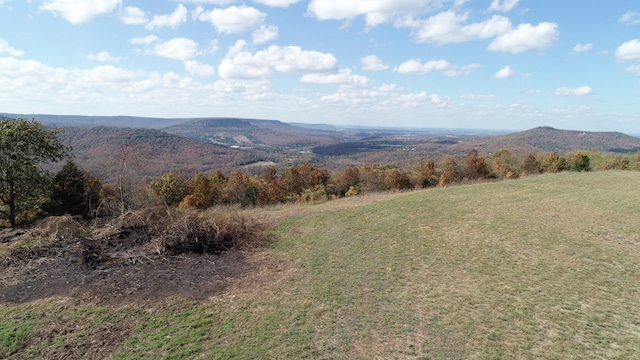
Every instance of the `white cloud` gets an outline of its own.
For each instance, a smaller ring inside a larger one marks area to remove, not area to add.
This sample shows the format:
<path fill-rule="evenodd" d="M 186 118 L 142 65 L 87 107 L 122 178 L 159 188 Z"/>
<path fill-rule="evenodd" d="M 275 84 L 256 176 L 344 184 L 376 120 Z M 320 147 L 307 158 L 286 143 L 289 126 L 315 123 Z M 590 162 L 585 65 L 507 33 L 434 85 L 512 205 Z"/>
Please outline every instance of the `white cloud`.
<path fill-rule="evenodd" d="M 410 74 L 426 74 L 433 71 L 438 71 L 448 77 L 455 77 L 468 75 L 473 70 L 481 66 L 478 64 L 472 64 L 462 67 L 456 66 L 445 60 L 437 59 L 439 60 L 433 60 L 423 63 L 417 59 L 410 59 L 394 69 L 395 72 L 405 75 Z"/>
<path fill-rule="evenodd" d="M 496 73 L 494 77 L 497 79 L 504 79 L 509 78 L 516 75 L 515 71 L 512 70 L 510 66 L 506 66 L 497 72 Z"/>
<path fill-rule="evenodd" d="M 575 45 L 570 54 L 576 54 L 588 51 L 593 49 L 593 44 L 591 43 L 584 44 L 578 43 L 580 44 Z"/>
<path fill-rule="evenodd" d="M 200 21 L 209 22 L 221 33 L 236 34 L 242 33 L 252 28 L 258 27 L 259 25 L 263 24 L 266 17 L 266 14 L 252 7 L 243 6 L 232 6 L 224 9 L 218 8 L 208 11 L 205 10 L 199 6 L 194 12 L 194 17 Z"/>
<path fill-rule="evenodd" d="M 141 37 L 135 37 L 131 39 L 130 40 L 131 43 L 135 45 L 148 45 L 160 39 L 157 36 L 153 35 L 147 35 L 149 36 Z"/>
<path fill-rule="evenodd" d="M 490 43 L 487 50 L 494 51 L 507 52 L 515 54 L 535 50 L 543 50 L 553 45 L 557 40 L 559 36 L 559 32 L 555 23 L 544 22 L 535 26 L 528 24 L 521 24 L 515 29 L 507 33 L 500 35 Z"/>
<path fill-rule="evenodd" d="M 413 36 L 415 40 L 420 43 L 433 43 L 439 45 L 451 43 L 460 43 L 474 40 L 491 38 L 501 34 L 505 34 L 512 30 L 512 24 L 508 18 L 501 16 L 495 15 L 485 21 L 464 25 L 469 17 L 468 13 L 458 15 L 454 11 L 450 10 L 433 16 L 423 21 L 409 19 L 402 22 L 397 22 L 395 26 L 402 27 L 409 27 L 414 28 Z"/>
<path fill-rule="evenodd" d="M 381 71 L 389 69 L 389 65 L 383 63 L 379 57 L 375 55 L 368 55 L 360 59 L 360 66 L 363 71 Z"/>
<path fill-rule="evenodd" d="M 135 7 L 125 7 L 118 15 L 120 20 L 124 23 L 130 25 L 141 25 L 147 23 L 148 20 L 144 11 L 139 8 Z"/>
<path fill-rule="evenodd" d="M 478 94 L 470 93 L 468 94 L 464 94 L 460 95 L 460 98 L 467 100 L 478 101 L 492 101 L 497 100 L 497 96 L 491 94 L 487 95 L 483 94 Z"/>
<path fill-rule="evenodd" d="M 624 43 L 618 47 L 615 53 L 616 60 L 619 62 L 636 61 L 640 61 L 640 39 L 634 39 Z"/>
<path fill-rule="evenodd" d="M 257 29 L 252 32 L 252 42 L 255 44 L 261 44 L 277 39 L 279 34 L 279 30 L 277 26 L 273 25 L 268 26 L 263 24 L 260 28 Z"/>
<path fill-rule="evenodd" d="M 215 71 L 214 67 L 208 64 L 204 64 L 193 60 L 189 60 L 184 62 L 185 69 L 188 73 L 196 75 L 203 78 L 215 75 Z"/>
<path fill-rule="evenodd" d="M 637 76 L 640 76 L 640 64 L 638 65 L 633 65 L 626 68 L 625 70 L 631 73 L 632 73 Z"/>
<path fill-rule="evenodd" d="M 222 5 L 220 6 L 225 5 L 236 2 L 236 0 L 181 0 L 181 2 L 188 3 L 201 4 L 205 4 Z"/>
<path fill-rule="evenodd" d="M 591 87 L 589 86 L 580 86 L 582 87 L 574 88 L 563 87 L 557 88 L 554 92 L 554 94 L 560 96 L 578 96 L 578 97 L 591 95 L 593 92 Z"/>
<path fill-rule="evenodd" d="M 631 26 L 640 24 L 640 13 L 638 12 L 632 11 L 628 11 L 620 17 L 618 21 L 624 24 L 631 25 Z"/>
<path fill-rule="evenodd" d="M 492 0 L 491 5 L 490 3 L 489 11 L 495 11 L 508 12 L 510 11 L 518 4 L 519 0 Z"/>
<path fill-rule="evenodd" d="M 329 74 L 317 73 L 307 74 L 302 77 L 300 81 L 303 83 L 309 83 L 326 85 L 329 84 L 352 85 L 363 87 L 369 85 L 370 81 L 367 77 L 359 75 L 353 74 L 350 69 L 344 69 L 335 74 Z"/>
<path fill-rule="evenodd" d="M 152 30 L 156 28 L 167 27 L 175 28 L 182 24 L 186 22 L 187 18 L 187 10 L 185 6 L 180 3 L 176 8 L 171 14 L 165 15 L 155 15 L 145 26 L 148 30 Z"/>
<path fill-rule="evenodd" d="M 243 40 L 239 40 L 229 51 L 226 58 L 221 63 L 218 70 L 219 75 L 224 79 L 253 79 L 266 78 L 271 75 L 271 69 L 281 72 L 292 73 L 309 73 L 324 72 L 326 73 L 335 72 L 337 68 L 337 60 L 332 54 L 303 50 L 299 47 L 295 46 L 281 47 L 275 45 L 253 54 L 247 51 L 246 44 Z"/>
<path fill-rule="evenodd" d="M 253 0 L 256 2 L 260 4 L 272 7 L 280 7 L 285 8 L 289 7 L 289 6 L 299 2 L 301 0 Z"/>
<path fill-rule="evenodd" d="M 74 25 L 89 22 L 95 17 L 99 15 L 109 14 L 117 7 L 121 5 L 122 0 L 47 0 L 41 5 L 39 9 L 61 15 L 65 19 Z"/>
<path fill-rule="evenodd" d="M 18 50 L 10 46 L 8 42 L 1 38 L 0 39 L 0 55 L 5 54 L 7 54 L 11 56 L 19 57 L 24 55 L 24 51 L 20 50 Z"/>
<path fill-rule="evenodd" d="M 165 57 L 170 59 L 186 61 L 192 58 L 198 54 L 198 43 L 190 39 L 184 38 L 175 38 L 168 41 L 157 44 L 154 46 L 153 53 L 159 56 Z"/>
<path fill-rule="evenodd" d="M 403 14 L 421 13 L 427 10 L 438 8 L 449 0 L 369 0 L 365 1 L 359 0 L 312 0 L 309 4 L 307 10 L 309 14 L 321 20 L 342 20 L 351 19 L 360 16 L 364 16 L 368 26 L 374 26 L 386 21 L 391 16 Z"/>
<path fill-rule="evenodd" d="M 114 57 L 111 55 L 106 51 L 103 51 L 96 54 L 91 54 L 87 55 L 87 58 L 91 60 L 95 60 L 101 62 L 117 62 L 123 59 L 120 57 Z"/>

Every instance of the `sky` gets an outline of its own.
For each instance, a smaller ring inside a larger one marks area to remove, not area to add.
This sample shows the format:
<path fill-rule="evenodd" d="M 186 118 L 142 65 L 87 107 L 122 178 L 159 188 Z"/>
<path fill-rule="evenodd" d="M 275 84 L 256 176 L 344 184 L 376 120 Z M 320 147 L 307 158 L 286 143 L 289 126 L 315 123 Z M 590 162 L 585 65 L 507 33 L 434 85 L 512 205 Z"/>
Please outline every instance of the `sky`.
<path fill-rule="evenodd" d="M 616 131 L 640 135 L 640 3 L 636 0 L 255 0 L 0 0 L 0 112 L 25 114 L 118 115 L 171 118 L 212 117 L 237 117 L 341 125 L 519 130 L 542 126 L 585 131 Z"/>

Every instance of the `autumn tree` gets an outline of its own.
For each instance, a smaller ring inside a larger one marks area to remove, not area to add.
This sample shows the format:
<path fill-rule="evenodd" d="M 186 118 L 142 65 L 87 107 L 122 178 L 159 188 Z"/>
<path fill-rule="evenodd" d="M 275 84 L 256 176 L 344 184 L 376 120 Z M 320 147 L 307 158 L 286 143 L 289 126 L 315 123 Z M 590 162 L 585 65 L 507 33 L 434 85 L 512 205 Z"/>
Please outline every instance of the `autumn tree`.
<path fill-rule="evenodd" d="M 419 170 L 419 178 L 420 176 L 422 186 L 425 187 L 433 186 L 437 185 L 439 179 L 439 175 L 436 170 L 435 162 L 429 160 L 422 164 Z"/>
<path fill-rule="evenodd" d="M 462 179 L 462 173 L 460 169 L 458 164 L 454 158 L 446 158 L 443 163 L 443 169 L 438 182 L 438 186 L 442 187 L 450 184 L 460 182 Z"/>
<path fill-rule="evenodd" d="M 518 176 L 518 170 L 517 170 L 515 158 L 512 153 L 505 149 L 497 151 L 490 156 L 493 171 L 497 176 L 508 179 L 517 178 Z"/>
<path fill-rule="evenodd" d="M 553 152 L 549 152 L 545 157 L 542 163 L 542 167 L 544 172 L 555 173 L 570 169 L 565 157 L 560 157 L 557 153 Z"/>
<path fill-rule="evenodd" d="M 489 174 L 489 170 L 484 158 L 480 156 L 477 150 L 473 149 L 466 155 L 465 160 L 465 166 L 463 172 L 463 176 L 468 179 L 473 180 L 484 178 Z"/>
<path fill-rule="evenodd" d="M 180 203 L 179 206 L 181 207 L 201 209 L 201 210 L 209 208 L 213 205 L 214 201 L 211 184 L 208 178 L 206 178 L 202 172 L 198 172 L 188 183 L 188 193 Z"/>
<path fill-rule="evenodd" d="M 542 172 L 542 167 L 541 163 L 537 158 L 535 154 L 531 153 L 525 155 L 523 159 L 520 167 L 520 171 L 521 175 L 538 174 Z"/>
<path fill-rule="evenodd" d="M 385 184 L 388 189 L 393 190 L 404 190 L 409 189 L 413 187 L 408 173 L 400 170 L 397 168 L 387 172 L 385 176 Z"/>
<path fill-rule="evenodd" d="M 67 155 L 69 150 L 57 137 L 59 131 L 45 129 L 40 122 L 35 120 L 19 119 L 0 119 L 0 216 L 8 220 L 11 226 L 16 226 L 16 216 L 25 211 L 29 211 L 43 202 L 51 177 L 49 173 L 41 167 L 43 163 L 60 161 Z"/>
<path fill-rule="evenodd" d="M 181 202 L 186 195 L 187 191 L 187 184 L 186 180 L 173 171 L 171 171 L 153 179 L 149 185 L 149 189 L 150 193 L 168 206 L 176 206 Z"/>

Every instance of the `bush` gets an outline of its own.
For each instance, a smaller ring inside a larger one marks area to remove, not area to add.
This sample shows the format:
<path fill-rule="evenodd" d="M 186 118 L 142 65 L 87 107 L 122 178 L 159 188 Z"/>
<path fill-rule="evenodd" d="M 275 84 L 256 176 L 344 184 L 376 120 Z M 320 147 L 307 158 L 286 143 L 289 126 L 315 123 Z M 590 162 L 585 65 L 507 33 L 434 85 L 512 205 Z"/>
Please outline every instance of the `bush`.
<path fill-rule="evenodd" d="M 216 213 L 206 218 L 202 213 L 186 212 L 173 220 L 161 233 L 161 249 L 165 252 L 172 255 L 190 252 L 201 253 L 223 253 L 233 249 L 242 250 L 247 250 L 262 247 L 267 244 L 267 238 L 264 226 L 243 214 L 235 213 L 230 214 Z"/>

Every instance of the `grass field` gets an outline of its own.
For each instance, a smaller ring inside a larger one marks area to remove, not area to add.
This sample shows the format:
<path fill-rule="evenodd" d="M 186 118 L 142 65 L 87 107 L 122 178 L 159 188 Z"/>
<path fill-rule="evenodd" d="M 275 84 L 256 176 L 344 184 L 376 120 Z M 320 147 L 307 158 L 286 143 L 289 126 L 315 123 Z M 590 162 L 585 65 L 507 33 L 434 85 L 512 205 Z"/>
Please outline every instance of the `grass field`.
<path fill-rule="evenodd" d="M 274 243 L 268 251 L 249 256 L 262 264 L 257 272 L 236 281 L 224 293 L 199 303 L 176 299 L 138 304 L 99 307 L 59 298 L 21 305 L 0 305 L 0 355 L 16 358 L 58 357 L 70 348 L 84 348 L 86 358 L 109 357 L 117 359 L 180 358 L 460 359 L 631 359 L 640 352 L 640 171 L 548 174 L 519 180 L 429 190 L 381 197 L 375 201 L 348 199 L 297 209 L 281 208 L 263 211 L 279 222 L 273 233 Z M 94 342 L 96 335 L 113 332 L 109 345 Z"/>

